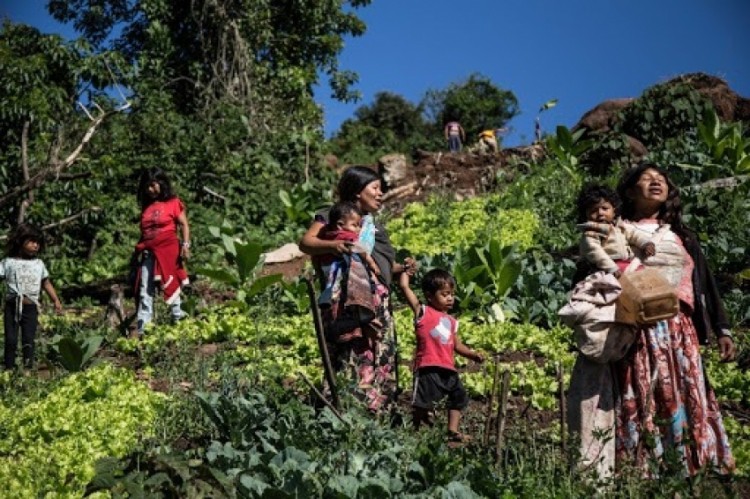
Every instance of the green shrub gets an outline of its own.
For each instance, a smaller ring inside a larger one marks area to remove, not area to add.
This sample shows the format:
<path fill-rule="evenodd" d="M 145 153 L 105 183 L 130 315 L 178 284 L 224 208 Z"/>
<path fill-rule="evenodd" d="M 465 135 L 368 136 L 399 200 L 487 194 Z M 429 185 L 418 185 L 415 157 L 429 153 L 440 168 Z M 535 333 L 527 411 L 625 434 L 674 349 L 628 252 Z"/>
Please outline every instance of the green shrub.
<path fill-rule="evenodd" d="M 553 160 L 532 166 L 532 170 L 520 176 L 501 193 L 496 196 L 496 206 L 503 210 L 526 210 L 532 212 L 538 220 L 538 228 L 533 241 L 534 245 L 541 246 L 548 251 L 566 251 L 577 243 L 579 235 L 575 228 L 575 201 L 579 190 L 585 179 L 582 172 L 573 169 L 574 175 L 563 169 Z"/>
<path fill-rule="evenodd" d="M 56 497 L 80 497 L 86 484 L 95 474 L 94 465 L 97 460 L 106 456 L 122 457 L 132 451 L 139 441 L 149 433 L 162 401 L 162 396 L 150 391 L 147 386 L 136 381 L 132 373 L 103 363 L 86 371 L 68 376 L 46 396 L 27 401 L 23 406 L 0 404 L 0 418 L 3 428 L 0 438 L 0 482 L 5 496 L 17 498 Z M 1 384 L 13 383 L 6 375 Z"/>
<path fill-rule="evenodd" d="M 508 209 L 498 209 L 498 196 L 487 196 L 474 198 L 460 202 L 448 202 L 444 199 L 433 197 L 425 203 L 411 203 L 401 216 L 388 222 L 387 226 L 393 245 L 406 250 L 415 255 L 435 255 L 441 253 L 454 253 L 456 249 L 472 246 L 483 245 L 492 238 L 498 239 L 502 246 L 509 246 L 517 242 L 519 250 L 524 250 L 532 245 L 540 223 L 536 216 L 528 210 Z"/>

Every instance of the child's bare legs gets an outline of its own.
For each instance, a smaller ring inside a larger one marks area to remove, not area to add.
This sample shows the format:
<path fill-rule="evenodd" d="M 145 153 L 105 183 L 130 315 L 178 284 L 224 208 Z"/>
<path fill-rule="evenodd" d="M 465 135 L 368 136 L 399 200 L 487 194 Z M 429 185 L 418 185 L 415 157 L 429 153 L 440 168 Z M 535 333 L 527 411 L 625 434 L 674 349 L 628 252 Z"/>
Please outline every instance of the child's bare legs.
<path fill-rule="evenodd" d="M 459 426 L 461 415 L 461 410 L 452 409 L 448 411 L 448 431 L 452 434 L 459 434 Z"/>

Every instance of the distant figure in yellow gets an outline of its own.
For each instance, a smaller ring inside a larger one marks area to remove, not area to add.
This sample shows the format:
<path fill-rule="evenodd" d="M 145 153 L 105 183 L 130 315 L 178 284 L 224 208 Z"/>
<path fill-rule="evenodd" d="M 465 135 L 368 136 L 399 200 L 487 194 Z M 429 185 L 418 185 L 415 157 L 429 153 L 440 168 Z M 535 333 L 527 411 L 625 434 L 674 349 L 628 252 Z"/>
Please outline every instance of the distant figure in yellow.
<path fill-rule="evenodd" d="M 495 130 L 491 129 L 482 131 L 479 135 L 478 150 L 481 153 L 498 153 L 498 147 L 497 140 L 495 136 Z"/>

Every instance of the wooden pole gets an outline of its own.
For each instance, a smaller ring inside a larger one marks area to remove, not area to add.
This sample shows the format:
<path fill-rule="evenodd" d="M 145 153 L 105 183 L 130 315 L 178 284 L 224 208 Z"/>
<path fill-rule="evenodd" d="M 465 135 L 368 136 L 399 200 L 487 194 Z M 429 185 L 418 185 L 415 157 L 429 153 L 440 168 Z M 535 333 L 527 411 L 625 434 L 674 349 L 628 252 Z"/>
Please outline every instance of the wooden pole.
<path fill-rule="evenodd" d="M 483 443 L 485 446 L 489 445 L 490 434 L 491 432 L 492 411 L 494 402 L 494 398 L 499 380 L 499 359 L 496 355 L 494 358 L 494 373 L 492 386 L 488 398 L 488 403 L 486 413 L 485 429 Z"/>
<path fill-rule="evenodd" d="M 333 406 L 325 397 L 314 385 L 309 379 L 302 371 L 298 371 L 298 373 L 305 382 L 310 388 L 317 397 L 327 406 L 338 419 L 347 425 L 351 426 L 350 422 L 345 420 L 336 407 Z"/>
<path fill-rule="evenodd" d="M 400 360 L 400 349 L 398 339 L 398 334 L 391 300 L 389 297 L 388 302 L 389 312 L 393 334 L 394 350 L 394 378 L 396 386 L 393 396 L 393 401 L 397 406 L 398 399 L 402 391 L 400 384 L 400 376 L 399 372 Z"/>
<path fill-rule="evenodd" d="M 507 369 L 503 372 L 503 376 L 501 386 L 501 392 L 497 415 L 496 428 L 495 464 L 498 465 L 500 461 L 501 453 L 503 442 L 503 435 L 507 410 L 507 404 L 510 385 L 510 373 Z"/>
<path fill-rule="evenodd" d="M 307 285 L 308 294 L 310 301 L 310 307 L 313 319 L 318 345 L 322 360 L 325 379 L 330 389 L 332 404 L 337 410 L 340 406 L 335 381 L 335 376 L 330 359 L 325 337 L 321 318 L 313 283 L 308 277 L 302 277 Z"/>
<path fill-rule="evenodd" d="M 564 456 L 567 450 L 567 438 L 566 419 L 566 402 L 564 382 L 564 368 L 561 361 L 557 366 L 557 379 L 559 387 L 560 411 L 559 417 L 561 433 L 561 450 Z"/>

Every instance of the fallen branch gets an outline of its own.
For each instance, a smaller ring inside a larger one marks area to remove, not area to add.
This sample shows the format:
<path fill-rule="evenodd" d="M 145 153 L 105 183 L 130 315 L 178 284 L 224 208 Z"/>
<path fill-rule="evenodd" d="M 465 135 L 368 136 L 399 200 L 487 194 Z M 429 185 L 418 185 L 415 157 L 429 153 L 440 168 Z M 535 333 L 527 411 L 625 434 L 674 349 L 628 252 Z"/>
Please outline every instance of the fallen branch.
<path fill-rule="evenodd" d="M 21 144 L 22 174 L 24 182 L 28 182 L 29 178 L 28 153 L 28 135 L 30 124 L 28 120 L 24 122 L 21 138 Z M 34 199 L 33 191 L 29 191 L 27 198 L 21 202 L 18 215 L 17 222 L 20 225 L 24 221 L 27 208 L 33 203 Z"/>
<path fill-rule="evenodd" d="M 58 172 L 68 167 L 74 163 L 82 151 L 85 146 L 92 138 L 96 130 L 107 117 L 115 113 L 129 108 L 131 103 L 127 102 L 122 106 L 121 106 L 116 110 L 108 112 L 104 112 L 94 119 L 92 124 L 89 127 L 78 145 L 68 156 L 62 164 L 57 167 Z"/>
<path fill-rule="evenodd" d="M 226 202 L 226 197 L 216 192 L 205 186 L 202 186 L 202 190 L 208 194 L 220 199 L 224 202 Z"/>
<path fill-rule="evenodd" d="M 384 202 L 390 199 L 397 198 L 413 193 L 417 186 L 417 181 L 412 181 L 412 182 L 388 191 L 383 197 L 382 200 Z"/>
<path fill-rule="evenodd" d="M 79 143 L 67 157 L 62 162 L 57 159 L 58 152 L 61 148 L 62 139 L 60 134 L 59 142 L 54 146 L 50 156 L 50 165 L 33 176 L 29 178 L 22 184 L 14 188 L 0 196 L 0 206 L 41 186 L 50 178 L 54 175 L 57 179 L 61 175 L 62 171 L 68 168 L 77 160 L 84 148 L 90 141 L 98 128 L 107 117 L 130 107 L 130 103 L 128 102 L 112 111 L 103 112 L 95 118 L 92 118 L 92 123 L 87 129 Z M 85 113 L 91 118 L 89 112 Z"/>
<path fill-rule="evenodd" d="M 93 207 L 87 208 L 75 214 L 60 220 L 59 221 L 42 226 L 41 229 L 44 231 L 67 224 L 71 222 L 76 220 L 86 214 L 90 212 L 96 212 L 101 211 L 101 207 L 95 206 Z M 7 234 L 5 235 L 0 235 L 0 241 L 7 240 L 8 236 Z"/>
<path fill-rule="evenodd" d="M 42 230 L 47 230 L 64 225 L 73 221 L 77 219 L 90 212 L 97 212 L 101 211 L 101 208 L 97 206 L 92 206 L 94 207 L 87 208 L 75 214 L 60 220 L 56 222 L 45 225 L 42 228 Z"/>
<path fill-rule="evenodd" d="M 691 186 L 695 189 L 701 189 L 705 188 L 710 189 L 731 189 L 741 184 L 750 178 L 750 175 L 739 175 L 731 177 L 714 179 L 694 186 Z"/>

